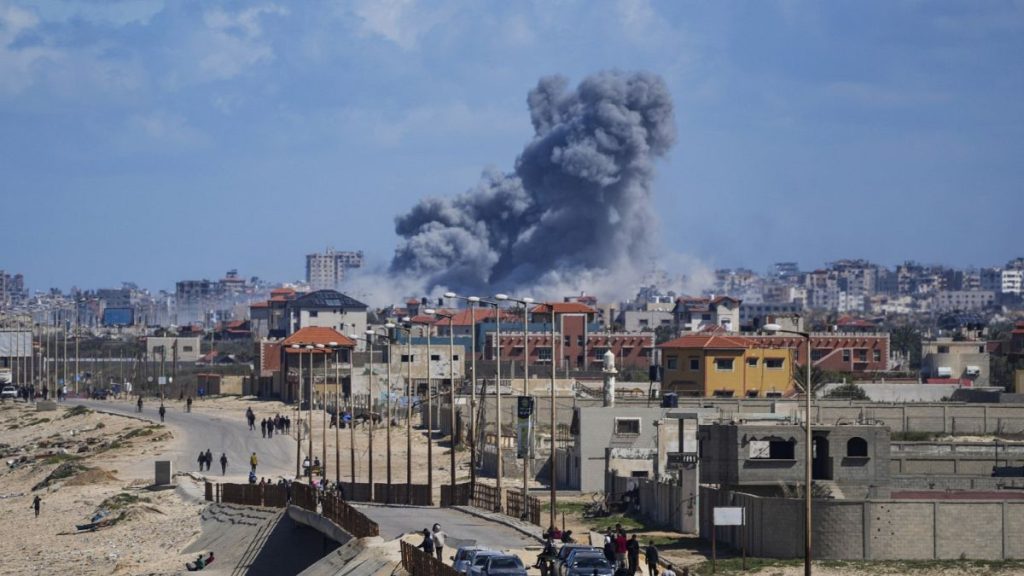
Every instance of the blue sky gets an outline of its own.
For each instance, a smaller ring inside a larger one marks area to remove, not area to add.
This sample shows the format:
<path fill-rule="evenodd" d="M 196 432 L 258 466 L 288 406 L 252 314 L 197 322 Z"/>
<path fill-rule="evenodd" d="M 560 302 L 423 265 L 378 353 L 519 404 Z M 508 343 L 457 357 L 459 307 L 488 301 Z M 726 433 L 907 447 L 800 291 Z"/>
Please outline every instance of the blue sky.
<path fill-rule="evenodd" d="M 0 1 L 0 205 L 4 214 L 0 269 L 24 273 L 33 289 L 114 286 L 127 279 L 151 288 L 170 288 L 178 278 L 220 277 L 227 268 L 273 280 L 301 279 L 305 253 L 330 247 L 364 250 L 375 265 L 386 265 L 397 243 L 393 219 L 422 197 L 457 194 L 471 188 L 488 166 L 509 171 L 532 132 L 525 99 L 540 77 L 558 73 L 575 81 L 604 69 L 648 70 L 664 77 L 675 101 L 678 140 L 658 169 L 654 199 L 664 254 L 683 254 L 713 267 L 747 266 L 761 271 L 773 261 L 796 260 L 808 268 L 839 257 L 864 257 L 889 265 L 907 259 L 954 265 L 994 265 L 1024 254 L 1019 227 L 1024 209 L 1024 4 L 1018 2 L 677 2 L 554 0 L 523 2 L 394 1 L 226 3 L 146 0 Z"/>

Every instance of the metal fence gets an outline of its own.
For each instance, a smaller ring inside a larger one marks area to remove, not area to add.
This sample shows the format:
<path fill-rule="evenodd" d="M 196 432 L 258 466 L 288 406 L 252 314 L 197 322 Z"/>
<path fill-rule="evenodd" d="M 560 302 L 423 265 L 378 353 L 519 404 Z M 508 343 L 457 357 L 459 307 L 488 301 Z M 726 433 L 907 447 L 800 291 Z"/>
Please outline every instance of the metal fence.
<path fill-rule="evenodd" d="M 458 572 L 453 568 L 420 550 L 415 546 L 406 542 L 401 542 L 401 548 L 402 564 L 405 571 L 414 576 L 460 576 Z"/>
<path fill-rule="evenodd" d="M 441 507 L 458 506 L 465 506 L 470 504 L 473 494 L 472 484 L 467 483 L 452 485 L 445 484 L 441 486 Z"/>
<path fill-rule="evenodd" d="M 322 500 L 322 514 L 357 538 L 379 536 L 379 525 L 351 506 L 335 494 L 325 494 Z"/>
<path fill-rule="evenodd" d="M 296 482 L 291 483 L 291 499 L 292 504 L 313 512 L 317 512 L 317 507 L 318 493 L 316 489 L 306 484 Z"/>
<path fill-rule="evenodd" d="M 502 496 L 501 491 L 494 487 L 482 484 L 475 484 L 473 492 L 472 505 L 478 508 L 490 511 L 502 511 Z"/>
<path fill-rule="evenodd" d="M 405 504 L 423 506 L 433 506 L 432 491 L 428 485 L 424 484 L 394 484 L 389 485 L 380 483 L 375 483 L 374 490 L 374 502 L 389 504 L 393 503 L 398 504 Z"/>
<path fill-rule="evenodd" d="M 287 505 L 289 496 L 288 490 L 286 486 L 274 484 L 255 485 L 247 484 L 221 484 L 213 483 L 206 481 L 204 488 L 205 501 L 228 503 L 242 505 L 270 507 L 280 508 Z"/>
<path fill-rule="evenodd" d="M 540 500 L 535 497 L 527 495 L 525 501 L 521 492 L 513 490 L 511 490 L 506 493 L 507 503 L 505 514 L 511 517 L 529 521 L 533 524 L 540 526 L 540 519 L 541 507 Z"/>

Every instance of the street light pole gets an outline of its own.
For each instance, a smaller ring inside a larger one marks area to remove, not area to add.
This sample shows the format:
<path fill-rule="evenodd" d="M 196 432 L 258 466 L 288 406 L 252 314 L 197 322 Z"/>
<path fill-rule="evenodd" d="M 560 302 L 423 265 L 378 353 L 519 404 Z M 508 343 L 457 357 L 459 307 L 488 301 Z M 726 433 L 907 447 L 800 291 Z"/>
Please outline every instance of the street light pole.
<path fill-rule="evenodd" d="M 327 420 L 327 406 L 328 358 L 327 350 L 323 344 L 317 344 L 316 347 L 322 353 L 324 374 L 324 382 L 323 391 L 321 395 L 322 405 L 322 444 L 321 479 L 322 483 L 327 477 L 327 452 L 326 448 Z"/>
<path fill-rule="evenodd" d="M 340 405 L 341 387 L 338 352 L 340 350 L 339 343 L 331 341 L 329 344 L 334 353 L 335 361 L 335 388 L 336 392 L 335 397 L 334 415 L 335 425 L 335 468 L 336 484 L 340 484 L 340 426 L 341 420 Z M 326 392 L 326 380 L 325 382 L 325 394 Z"/>
<path fill-rule="evenodd" d="M 386 478 L 387 486 L 386 503 L 391 505 L 392 499 L 392 462 L 391 425 L 392 415 L 390 398 L 392 394 L 391 373 L 392 351 L 392 347 L 394 339 L 391 331 L 396 328 L 395 324 L 388 322 L 384 326 L 388 333 L 385 337 L 387 340 L 387 366 L 386 377 L 387 381 L 386 400 Z"/>
<path fill-rule="evenodd" d="M 496 327 L 495 332 L 496 368 L 496 386 L 495 390 L 496 398 L 496 454 L 497 458 L 496 471 L 496 486 L 498 494 L 498 507 L 497 511 L 501 512 L 503 508 L 501 496 L 503 471 L 502 448 L 502 432 L 501 428 L 502 422 L 501 399 L 501 356 L 500 333 L 500 304 L 494 301 Z"/>
<path fill-rule="evenodd" d="M 309 426 L 308 441 L 308 456 L 313 457 L 313 432 L 312 428 L 313 424 L 312 416 L 313 404 L 313 383 L 314 379 L 313 364 L 313 350 L 315 349 L 313 345 L 307 345 L 306 348 L 310 357 L 309 378 L 310 382 L 308 387 L 309 389 L 309 404 L 307 421 Z M 312 483 L 312 466 L 310 466 L 307 475 L 308 480 Z"/>
<path fill-rule="evenodd" d="M 406 426 L 407 430 L 406 439 L 407 448 L 406 467 L 406 503 L 412 505 L 412 396 L 413 391 L 412 374 L 413 355 L 411 321 L 409 317 L 403 317 L 403 323 L 405 323 L 407 342 L 407 367 L 406 390 Z"/>
<path fill-rule="evenodd" d="M 373 411 L 374 407 L 373 382 L 374 377 L 373 358 L 373 330 L 366 330 L 367 338 L 366 340 L 369 347 L 369 369 L 368 392 L 368 421 L 369 425 L 368 442 L 368 459 L 369 463 L 368 474 L 368 480 L 370 497 L 370 501 L 373 501 L 374 484 L 373 483 L 373 440 L 374 424 Z"/>
<path fill-rule="evenodd" d="M 432 422 L 432 396 L 431 343 L 431 339 L 432 323 L 427 323 L 426 326 L 427 351 L 426 355 L 427 363 L 427 447 L 428 463 L 427 467 L 428 479 L 428 484 L 430 491 L 430 499 L 432 503 L 433 489 L 432 479 L 433 475 L 432 454 L 433 420 Z M 428 315 L 433 316 L 435 312 L 433 309 L 427 309 L 423 312 Z"/>
<path fill-rule="evenodd" d="M 301 345 L 292 343 L 291 348 L 295 350 L 298 357 L 299 372 L 298 379 L 297 410 L 296 435 L 297 445 L 296 468 L 296 479 L 300 478 L 301 468 L 301 433 L 302 429 L 301 412 L 302 384 L 302 368 Z"/>
<path fill-rule="evenodd" d="M 521 299 L 512 298 L 504 294 L 499 294 L 494 297 L 498 300 L 509 300 L 522 305 L 523 309 L 523 343 L 524 347 L 523 370 L 523 397 L 529 397 L 528 386 L 529 351 L 528 342 L 528 307 L 534 300 L 528 296 Z M 530 456 L 531 451 L 532 437 L 524 438 L 519 439 L 521 443 L 525 448 L 523 455 L 523 480 L 522 491 L 523 513 L 526 514 L 526 505 L 528 494 L 528 481 Z M 529 418 L 534 417 L 531 413 Z"/>
<path fill-rule="evenodd" d="M 553 303 L 549 303 L 551 318 L 551 346 L 550 407 L 551 444 L 550 481 L 550 527 L 554 527 L 557 515 L 556 511 L 557 493 L 556 454 L 556 406 L 554 353 L 556 332 L 555 327 L 555 309 Z"/>
<path fill-rule="evenodd" d="M 469 302 L 471 326 L 471 397 L 469 413 L 469 426 L 470 430 L 469 437 L 470 461 L 470 486 L 475 487 L 477 459 L 475 447 L 477 410 L 476 387 L 477 378 L 476 369 L 476 345 L 475 310 L 481 298 L 474 296 L 464 297 L 448 291 L 444 296 L 448 298 L 458 298 Z"/>
<path fill-rule="evenodd" d="M 805 430 L 806 434 L 805 443 L 805 541 L 804 572 L 805 576 L 812 576 L 812 531 L 813 527 L 812 506 L 812 469 L 813 455 L 812 444 L 813 440 L 811 418 L 813 389 L 812 378 L 812 356 L 811 335 L 806 332 L 786 330 L 781 328 L 778 324 L 766 324 L 763 328 L 766 332 L 775 333 L 787 333 L 801 336 L 806 341 L 806 378 L 804 387 L 805 399 Z"/>

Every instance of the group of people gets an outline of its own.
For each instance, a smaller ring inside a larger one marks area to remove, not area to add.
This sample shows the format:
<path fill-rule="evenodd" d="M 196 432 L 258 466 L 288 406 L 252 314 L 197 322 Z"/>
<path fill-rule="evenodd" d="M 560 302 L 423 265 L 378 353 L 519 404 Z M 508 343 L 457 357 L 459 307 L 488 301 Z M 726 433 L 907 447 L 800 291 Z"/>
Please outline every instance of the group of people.
<path fill-rule="evenodd" d="M 197 460 L 199 464 L 199 470 L 202 471 L 204 470 L 209 471 L 212 464 L 213 458 L 212 452 L 208 449 L 205 452 L 201 450 Z M 222 475 L 226 474 L 226 467 L 228 463 L 228 459 L 225 452 L 221 454 L 220 461 L 222 471 Z"/>
<path fill-rule="evenodd" d="M 438 561 L 443 561 L 443 549 L 446 543 L 447 535 L 441 528 L 440 523 L 435 523 L 431 529 L 423 528 L 422 533 L 424 538 L 419 547 L 423 551 L 428 554 L 434 554 Z"/>
<path fill-rule="evenodd" d="M 268 438 L 273 437 L 274 433 L 282 434 L 286 434 L 290 432 L 290 418 L 278 414 L 273 417 L 264 419 L 261 422 L 261 431 L 264 438 Z"/>
<path fill-rule="evenodd" d="M 628 538 L 621 524 L 616 524 L 615 528 L 607 531 L 603 548 L 604 554 L 609 563 L 616 567 L 616 571 L 623 570 L 631 576 L 635 576 L 640 569 L 639 564 L 639 558 L 641 551 L 640 543 L 635 534 Z M 654 543 L 649 541 L 643 552 L 645 556 L 649 574 L 657 576 L 658 572 L 659 552 Z M 675 576 L 675 572 L 669 568 L 663 576 Z M 684 568 L 684 574 L 689 573 Z"/>

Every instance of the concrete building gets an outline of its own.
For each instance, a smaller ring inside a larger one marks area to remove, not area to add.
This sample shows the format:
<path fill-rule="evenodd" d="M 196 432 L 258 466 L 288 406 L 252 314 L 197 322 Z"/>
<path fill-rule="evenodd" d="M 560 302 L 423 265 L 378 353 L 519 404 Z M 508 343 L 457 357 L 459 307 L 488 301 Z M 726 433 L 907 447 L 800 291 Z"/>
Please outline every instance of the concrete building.
<path fill-rule="evenodd" d="M 364 335 L 367 327 L 367 305 L 335 290 L 318 290 L 286 301 L 285 305 L 288 321 L 289 335 L 307 327 L 322 327 L 334 329 L 344 334 Z"/>
<path fill-rule="evenodd" d="M 985 387 L 989 385 L 990 363 L 990 356 L 986 349 L 986 342 L 978 340 L 955 341 L 951 338 L 941 338 L 922 342 L 921 374 L 924 379 L 959 380 L 969 385 Z"/>
<path fill-rule="evenodd" d="M 663 377 L 661 392 L 673 392 L 683 396 L 705 396 L 747 398 L 781 396 L 789 393 L 792 388 L 792 351 L 787 348 L 773 348 L 761 347 L 754 341 L 744 337 L 710 333 L 684 336 L 664 343 L 657 348 L 661 349 Z"/>
<path fill-rule="evenodd" d="M 788 329 L 803 331 L 803 302 L 765 302 L 757 304 L 742 302 L 739 309 L 739 322 L 743 330 L 756 331 L 766 324 L 777 323 Z"/>
<path fill-rule="evenodd" d="M 674 324 L 674 313 L 670 310 L 642 309 L 644 310 L 626 310 L 622 314 L 623 331 L 629 332 L 653 331 L 660 327 L 672 327 Z"/>
<path fill-rule="evenodd" d="M 812 355 L 815 366 L 823 370 L 839 372 L 863 373 L 887 371 L 889 367 L 890 337 L 887 332 L 877 333 L 813 332 L 811 336 Z M 774 335 L 754 334 L 744 336 L 758 342 L 760 346 L 768 348 L 789 348 L 793 350 L 794 362 L 798 365 L 804 365 L 806 354 L 805 341 L 799 336 L 779 333 Z"/>
<path fill-rule="evenodd" d="M 748 486 L 776 486 L 780 483 L 801 484 L 805 481 L 806 436 L 802 425 L 790 423 L 762 423 L 750 424 L 741 422 L 736 424 L 717 424 L 701 425 L 698 432 L 701 482 L 731 487 Z M 890 472 L 890 431 L 887 427 L 871 425 L 814 425 L 813 433 L 812 479 L 834 482 L 840 486 L 867 487 L 888 484 Z"/>
<path fill-rule="evenodd" d="M 1001 276 L 1001 293 L 1006 294 L 1021 295 L 1024 288 L 1024 270 L 1016 269 L 1003 270 Z"/>
<path fill-rule="evenodd" d="M 334 290 L 340 287 L 345 278 L 347 270 L 354 268 L 361 268 L 364 263 L 363 251 L 336 251 L 332 248 L 328 248 L 324 253 L 314 253 L 306 255 L 306 280 L 312 291 L 328 289 Z"/>
<path fill-rule="evenodd" d="M 932 309 L 937 312 L 970 311 L 982 310 L 994 306 L 996 302 L 996 292 L 986 290 L 960 290 L 958 291 L 939 291 L 933 296 Z"/>
<path fill-rule="evenodd" d="M 176 358 L 178 362 L 196 362 L 201 358 L 200 347 L 200 337 L 146 337 L 146 343 L 147 356 L 151 359 L 157 359 L 171 361 Z"/>
<path fill-rule="evenodd" d="M 727 331 L 739 331 L 741 326 L 740 315 L 741 300 L 726 295 L 713 298 L 696 297 L 681 297 L 677 299 L 673 312 L 677 326 L 680 331 L 698 332 L 713 326 L 718 326 Z"/>

